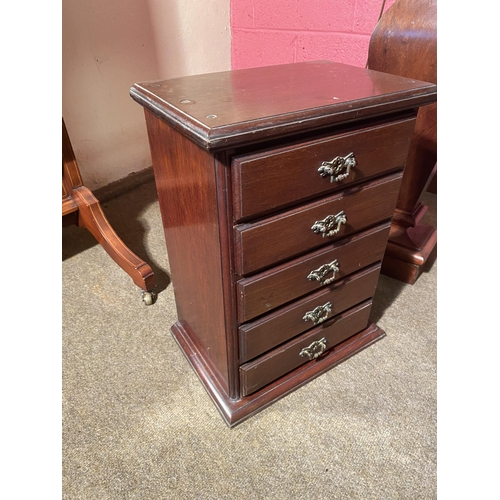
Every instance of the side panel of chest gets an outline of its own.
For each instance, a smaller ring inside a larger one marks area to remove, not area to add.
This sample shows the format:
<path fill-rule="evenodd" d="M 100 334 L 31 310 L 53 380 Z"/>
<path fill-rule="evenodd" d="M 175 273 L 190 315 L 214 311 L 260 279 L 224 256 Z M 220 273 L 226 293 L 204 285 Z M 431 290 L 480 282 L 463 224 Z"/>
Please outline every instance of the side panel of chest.
<path fill-rule="evenodd" d="M 217 379 L 227 395 L 235 391 L 233 379 L 230 375 L 232 356 L 228 355 L 228 346 L 231 342 L 226 336 L 226 306 L 229 300 L 224 295 L 223 265 L 227 260 L 226 242 L 221 243 L 221 228 L 219 219 L 220 205 L 224 206 L 224 196 L 218 196 L 216 163 L 213 156 L 196 145 L 150 113 L 145 112 L 155 177 L 178 316 L 178 321 Z"/>

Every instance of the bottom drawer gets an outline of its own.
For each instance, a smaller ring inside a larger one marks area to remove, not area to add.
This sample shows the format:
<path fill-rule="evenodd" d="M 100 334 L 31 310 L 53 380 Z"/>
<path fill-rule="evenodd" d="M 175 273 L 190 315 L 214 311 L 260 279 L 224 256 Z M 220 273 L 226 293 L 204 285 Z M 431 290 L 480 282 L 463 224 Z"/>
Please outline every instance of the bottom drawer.
<path fill-rule="evenodd" d="M 309 361 L 314 362 L 314 358 L 320 356 L 322 352 L 331 348 L 367 327 L 368 325 L 372 301 L 368 300 L 348 310 L 301 336 L 240 367 L 240 379 L 242 396 L 247 396 L 291 371 Z"/>

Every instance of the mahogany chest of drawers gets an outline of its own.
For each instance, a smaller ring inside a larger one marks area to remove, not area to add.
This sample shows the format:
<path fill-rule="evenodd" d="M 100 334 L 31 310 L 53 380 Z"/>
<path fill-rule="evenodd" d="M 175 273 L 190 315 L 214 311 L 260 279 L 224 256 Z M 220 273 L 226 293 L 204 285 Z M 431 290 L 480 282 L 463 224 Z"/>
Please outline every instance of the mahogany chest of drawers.
<path fill-rule="evenodd" d="M 144 109 L 178 315 L 171 331 L 228 425 L 235 425 L 386 335 L 369 317 L 418 108 L 436 100 L 436 85 L 326 61 L 301 63 L 184 77 L 165 81 L 134 84 L 129 93 Z"/>

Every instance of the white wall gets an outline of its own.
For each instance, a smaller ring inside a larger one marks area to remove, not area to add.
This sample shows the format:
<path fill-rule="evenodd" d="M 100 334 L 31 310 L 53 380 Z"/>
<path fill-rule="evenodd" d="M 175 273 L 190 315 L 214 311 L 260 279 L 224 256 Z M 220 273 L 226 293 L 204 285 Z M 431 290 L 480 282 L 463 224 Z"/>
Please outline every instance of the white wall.
<path fill-rule="evenodd" d="M 230 56 L 229 0 L 63 0 L 62 108 L 65 121 L 85 184 L 93 190 L 150 166 L 151 162 L 142 107 L 131 99 L 128 92 L 132 83 L 201 73 L 230 70 Z"/>

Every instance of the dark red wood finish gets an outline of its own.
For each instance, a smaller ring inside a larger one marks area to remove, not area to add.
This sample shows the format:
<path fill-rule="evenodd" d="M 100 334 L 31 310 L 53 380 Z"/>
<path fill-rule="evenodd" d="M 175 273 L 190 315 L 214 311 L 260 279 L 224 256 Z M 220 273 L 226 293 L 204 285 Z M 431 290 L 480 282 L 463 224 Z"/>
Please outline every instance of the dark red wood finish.
<path fill-rule="evenodd" d="M 185 322 L 193 333 L 201 351 L 226 392 L 230 392 L 229 360 L 226 351 L 226 331 L 221 264 L 222 252 L 219 231 L 219 216 L 216 177 L 213 156 L 146 111 L 146 119 L 159 202 L 167 247 L 179 321 Z"/>
<path fill-rule="evenodd" d="M 235 425 L 386 335 L 375 325 L 368 325 L 369 312 L 400 184 L 406 151 L 418 106 L 435 101 L 436 86 L 324 61 L 179 78 L 170 81 L 135 84 L 130 93 L 144 108 L 179 320 L 172 327 L 173 335 L 229 426 Z M 308 156 L 336 155 L 340 146 L 350 152 L 356 147 L 360 166 L 350 179 L 335 186 L 317 176 L 318 163 L 307 163 Z M 311 230 L 313 223 L 343 210 L 347 215 L 347 223 L 336 236 L 325 238 Z M 308 325 L 299 316 L 318 305 L 315 300 L 332 300 L 335 316 L 318 326 Z M 328 285 L 307 280 L 308 273 L 335 258 L 339 260 L 340 269 L 335 281 Z M 328 337 L 329 349 L 311 362 L 294 351 L 315 341 L 317 333 Z M 272 171 L 289 168 L 290 178 Z M 311 169 L 313 180 L 307 181 Z"/>
<path fill-rule="evenodd" d="M 240 361 L 245 362 L 302 333 L 314 326 L 312 322 L 303 320 L 304 315 L 318 306 L 322 306 L 328 302 L 332 304 L 331 311 L 328 315 L 330 318 L 374 295 L 380 272 L 380 264 L 351 275 L 330 285 L 322 287 L 319 291 L 280 309 L 257 320 L 243 325 L 239 328 L 240 342 Z"/>
<path fill-rule="evenodd" d="M 194 336 L 185 325 L 178 322 L 172 326 L 172 335 L 176 341 L 205 388 L 225 422 L 230 427 L 236 426 L 269 406 L 278 400 L 292 392 L 373 344 L 386 336 L 385 332 L 373 324 L 327 351 L 319 358 L 311 362 L 307 362 L 284 376 L 248 396 L 235 399 L 228 399 L 213 372 L 193 340 Z"/>
<path fill-rule="evenodd" d="M 389 233 L 390 223 L 386 222 L 379 226 L 331 244 L 327 248 L 310 253 L 305 256 L 275 267 L 271 270 L 237 281 L 238 313 L 239 322 L 243 323 L 253 318 L 320 288 L 322 286 L 318 281 L 306 279 L 309 273 L 337 259 L 339 271 L 335 274 L 335 280 L 341 279 L 354 272 L 382 259 Z"/>
<path fill-rule="evenodd" d="M 239 275 L 244 276 L 291 258 L 371 226 L 391 217 L 394 212 L 395 202 L 401 181 L 402 171 L 369 183 L 348 189 L 340 193 L 289 211 L 253 224 L 244 224 L 236 226 L 235 233 L 236 271 Z M 347 223 L 341 226 L 339 233 L 331 237 L 324 237 L 320 234 L 314 233 L 311 228 L 316 221 L 322 220 L 329 215 L 335 215 L 343 210 L 347 217 Z"/>
<path fill-rule="evenodd" d="M 212 151 L 252 144 L 273 138 L 281 138 L 295 134 L 368 118 L 372 118 L 417 108 L 436 100 L 436 86 L 407 78 L 395 78 L 391 75 L 328 61 L 307 62 L 183 77 L 159 82 L 136 83 L 130 90 L 130 95 L 137 102 L 201 146 Z"/>
<path fill-rule="evenodd" d="M 233 158 L 233 170 L 234 216 L 236 221 L 262 215 L 318 195 L 323 195 L 348 186 L 356 182 L 365 181 L 384 172 L 404 168 L 410 143 L 409 138 L 413 130 L 415 122 L 414 118 L 404 120 L 335 135 L 320 140 L 310 141 L 288 147 L 271 149 L 254 154 Z M 330 161 L 338 156 L 344 157 L 350 153 L 355 153 L 356 165 L 346 179 L 332 183 L 329 176 L 323 178 L 318 171 L 323 161 Z"/>
<path fill-rule="evenodd" d="M 240 370 L 242 395 L 246 396 L 252 393 L 303 364 L 308 362 L 307 357 L 299 356 L 302 349 L 309 346 L 313 342 L 325 338 L 327 342 L 327 349 L 336 345 L 367 327 L 372 304 L 370 300 L 337 316 L 331 320 L 320 325 L 303 335 L 273 350 L 267 354 L 241 366 Z"/>

